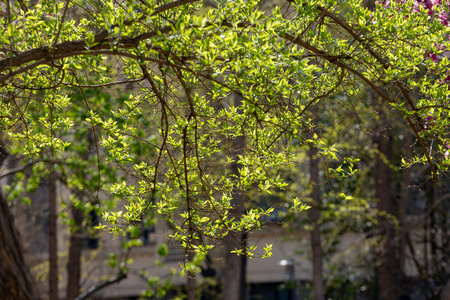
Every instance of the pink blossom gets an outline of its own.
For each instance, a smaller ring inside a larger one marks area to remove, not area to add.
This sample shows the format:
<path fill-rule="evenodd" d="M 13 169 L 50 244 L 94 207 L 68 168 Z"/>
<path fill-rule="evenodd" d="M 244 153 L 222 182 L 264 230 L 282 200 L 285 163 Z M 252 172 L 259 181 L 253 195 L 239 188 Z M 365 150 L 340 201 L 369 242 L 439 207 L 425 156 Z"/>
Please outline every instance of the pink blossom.
<path fill-rule="evenodd" d="M 428 55 L 429 59 L 430 57 L 433 62 L 438 62 L 439 60 L 439 59 L 436 54 L 432 53 Z"/>
<path fill-rule="evenodd" d="M 430 0 L 426 0 L 424 1 L 426 8 L 431 9 L 432 9 L 433 5 L 433 2 Z"/>
<path fill-rule="evenodd" d="M 426 121 L 424 127 L 426 129 L 429 127 L 427 126 L 433 127 L 435 124 L 435 118 L 433 116 L 429 115 L 428 117 L 427 115 Z"/>
<path fill-rule="evenodd" d="M 447 12 L 443 12 L 439 14 L 439 18 L 442 20 L 448 20 L 449 18 L 448 14 Z"/>
<path fill-rule="evenodd" d="M 434 43 L 434 45 L 438 50 L 442 50 L 446 49 L 445 45 L 441 45 L 437 43 Z"/>

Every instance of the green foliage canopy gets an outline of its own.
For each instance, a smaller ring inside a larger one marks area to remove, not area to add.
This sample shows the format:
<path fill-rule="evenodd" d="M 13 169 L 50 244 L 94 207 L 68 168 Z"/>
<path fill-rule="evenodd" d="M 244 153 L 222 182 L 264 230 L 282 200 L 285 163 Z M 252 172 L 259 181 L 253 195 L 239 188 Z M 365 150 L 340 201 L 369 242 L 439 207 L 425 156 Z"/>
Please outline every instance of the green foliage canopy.
<path fill-rule="evenodd" d="M 281 179 L 266 172 L 271 166 L 287 164 L 297 145 L 312 144 L 328 159 L 339 159 L 336 148 L 322 141 L 314 131 L 310 110 L 345 86 L 350 94 L 357 94 L 362 85 L 368 86 L 403 117 L 414 132 L 421 149 L 410 163 L 428 163 L 434 176 L 448 167 L 448 86 L 445 82 L 449 62 L 445 56 L 438 61 L 423 58 L 429 53 L 442 53 L 448 45 L 448 27 L 430 16 L 423 8 L 411 14 L 412 2 L 394 2 L 385 7 L 378 5 L 373 12 L 365 8 L 359 0 L 338 1 L 322 0 L 288 2 L 269 11 L 262 9 L 260 1 L 218 1 L 211 7 L 196 0 L 160 1 L 69 0 L 63 1 L 44 0 L 30 9 L 21 1 L 9 3 L 0 24 L 0 87 L 1 107 L 0 128 L 13 142 L 16 151 L 35 158 L 45 158 L 53 165 L 64 158 L 80 128 L 95 131 L 97 151 L 105 154 L 106 162 L 116 171 L 114 180 L 99 168 L 95 186 L 105 187 L 113 194 L 127 201 L 122 210 L 105 211 L 103 216 L 112 232 L 121 233 L 125 225 L 136 222 L 146 210 L 154 210 L 173 224 L 174 236 L 185 245 L 190 244 L 202 253 L 210 249 L 211 245 L 190 242 L 198 237 L 195 232 L 214 240 L 222 238 L 231 232 L 247 232 L 261 227 L 261 216 L 270 214 L 273 209 L 249 211 L 243 218 L 234 218 L 230 204 L 233 194 L 255 188 L 262 192 L 285 185 Z M 86 95 L 85 90 L 99 88 L 110 94 L 127 96 L 111 101 L 98 101 Z M 233 140 L 245 135 L 246 143 L 243 151 L 234 150 Z M 231 174 L 228 165 L 238 162 L 240 175 Z M 302 210 L 301 203 L 296 199 L 291 205 Z M 82 95 L 82 101 L 75 101 L 75 94 Z M 79 179 L 67 182 L 75 186 Z"/>

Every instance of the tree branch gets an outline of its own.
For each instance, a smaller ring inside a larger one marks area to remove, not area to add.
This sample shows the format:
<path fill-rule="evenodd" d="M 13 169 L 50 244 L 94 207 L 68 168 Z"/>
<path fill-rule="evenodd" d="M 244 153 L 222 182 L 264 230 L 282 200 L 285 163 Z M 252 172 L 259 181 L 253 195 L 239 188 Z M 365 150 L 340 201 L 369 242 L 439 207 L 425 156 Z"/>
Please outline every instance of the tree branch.
<path fill-rule="evenodd" d="M 332 19 L 344 29 L 356 40 L 382 65 L 384 69 L 389 69 L 389 63 L 383 60 L 380 55 L 373 50 L 360 36 L 360 35 L 353 31 L 353 29 L 347 23 L 331 12 L 320 6 L 318 6 L 318 10 L 322 12 L 326 16 Z M 395 82 L 402 92 L 411 108 L 415 113 L 416 118 L 420 121 L 420 117 L 416 114 L 417 110 L 409 94 L 406 90 L 402 85 L 400 81 L 396 79 Z"/>
<path fill-rule="evenodd" d="M 12 169 L 11 169 L 6 173 L 4 173 L 0 174 L 0 179 L 1 179 L 8 176 L 13 175 L 17 173 L 21 172 L 27 169 L 37 163 L 39 162 L 35 161 L 27 164 L 23 166 Z"/>
<path fill-rule="evenodd" d="M 298 45 L 299 45 L 312 52 L 320 55 L 331 63 L 349 71 L 361 79 L 365 82 L 376 91 L 376 92 L 390 103 L 394 104 L 397 102 L 391 98 L 384 93 L 371 81 L 361 73 L 336 59 L 336 57 L 329 55 L 323 51 L 316 48 L 310 44 L 302 40 L 298 37 L 295 37 L 286 33 L 281 36 Z M 439 182 L 434 165 L 432 162 L 427 150 L 423 141 L 420 137 L 418 131 L 410 117 L 407 114 L 406 119 L 414 132 L 419 142 L 430 167 L 432 171 L 433 177 L 436 182 Z"/>
<path fill-rule="evenodd" d="M 95 293 L 111 285 L 119 282 L 127 278 L 127 274 L 125 273 L 120 272 L 117 277 L 111 280 L 108 280 L 98 285 L 94 286 L 90 288 L 85 292 L 81 294 L 76 298 L 73 300 L 81 300 L 85 299 Z"/>

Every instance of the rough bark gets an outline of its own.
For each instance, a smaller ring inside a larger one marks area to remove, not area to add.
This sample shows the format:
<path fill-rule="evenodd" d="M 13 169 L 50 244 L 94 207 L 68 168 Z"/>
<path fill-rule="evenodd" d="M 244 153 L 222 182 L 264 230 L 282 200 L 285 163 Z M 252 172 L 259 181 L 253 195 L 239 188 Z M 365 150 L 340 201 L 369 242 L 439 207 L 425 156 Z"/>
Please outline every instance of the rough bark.
<path fill-rule="evenodd" d="M 72 216 L 75 222 L 75 226 L 71 232 L 70 237 L 69 258 L 67 266 L 68 277 L 67 292 L 67 299 L 72 300 L 76 298 L 79 294 L 80 288 L 81 266 L 82 239 L 82 231 L 83 211 L 79 209 L 78 210 L 73 204 L 71 208 L 72 212 Z"/>
<path fill-rule="evenodd" d="M 377 270 L 379 295 L 379 300 L 397 300 L 398 292 L 397 288 L 399 279 L 398 264 L 395 251 L 394 230 L 393 224 L 390 216 L 394 214 L 394 210 L 391 195 L 390 187 L 391 177 L 391 171 L 389 165 L 391 154 L 391 140 L 389 133 L 386 113 L 380 110 L 380 126 L 374 136 L 373 141 L 377 150 L 374 172 L 375 196 L 377 200 L 378 218 L 378 222 L 379 230 L 383 237 L 378 255 L 379 265 Z"/>
<path fill-rule="evenodd" d="M 242 271 L 242 268 L 245 268 L 246 259 L 242 256 L 238 256 L 231 252 L 236 248 L 245 247 L 245 240 L 243 235 L 239 233 L 229 234 L 224 246 L 225 254 L 225 260 L 226 264 L 223 279 L 223 299 L 244 300 L 246 295 L 245 288 L 246 287 L 245 276 Z M 238 154 L 239 155 L 243 153 L 245 145 L 245 138 L 243 135 L 239 135 L 231 142 L 231 154 L 233 158 L 233 162 L 231 165 L 232 174 L 239 176 Z M 236 191 L 233 195 L 231 203 L 233 208 L 229 215 L 239 219 L 245 211 L 244 203 L 245 201 L 245 195 L 240 191 Z M 242 105 L 242 99 L 236 95 L 234 97 L 234 106 L 238 107 Z"/>

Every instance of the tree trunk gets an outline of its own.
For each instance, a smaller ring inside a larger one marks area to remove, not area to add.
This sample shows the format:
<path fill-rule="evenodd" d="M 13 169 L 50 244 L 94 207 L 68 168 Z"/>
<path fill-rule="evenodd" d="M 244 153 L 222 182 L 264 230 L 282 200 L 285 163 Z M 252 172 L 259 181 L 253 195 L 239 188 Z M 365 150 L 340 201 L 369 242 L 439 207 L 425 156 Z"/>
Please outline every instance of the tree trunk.
<path fill-rule="evenodd" d="M 245 272 L 246 256 L 244 255 L 238 256 L 234 253 L 230 253 L 237 247 L 231 240 L 226 242 L 225 247 L 224 246 L 226 252 L 225 256 L 225 260 L 226 264 L 223 279 L 223 300 L 229 299 L 244 300 L 246 299 L 246 287 Z M 242 233 L 234 236 L 243 248 L 245 246 L 245 242 L 242 237 Z M 228 239 L 234 239 L 229 236 Z"/>
<path fill-rule="evenodd" d="M 433 210 L 429 215 L 425 223 L 428 224 L 428 230 L 429 242 L 428 244 L 430 248 L 430 261 L 431 265 L 429 269 L 431 273 L 431 279 L 439 273 L 439 260 L 437 234 L 438 236 L 438 230 L 436 227 L 436 210 Z M 426 207 L 431 207 L 436 200 L 435 193 L 435 182 L 427 182 L 425 185 L 425 191 L 427 199 L 427 203 Z"/>
<path fill-rule="evenodd" d="M 450 279 L 449 279 L 446 284 L 443 288 L 442 293 L 441 291 L 441 296 L 440 300 L 450 300 Z"/>
<path fill-rule="evenodd" d="M 23 256 L 23 250 L 18 231 L 15 226 L 14 221 L 7 204 L 1 193 L 0 194 L 0 262 L 0 295 L 2 300 L 30 300 L 39 299 L 32 277 L 28 268 L 25 263 Z"/>
<path fill-rule="evenodd" d="M 406 226 L 407 226 L 406 220 L 407 208 L 407 201 L 409 193 L 409 187 L 411 183 L 411 168 L 404 169 L 403 178 L 403 183 L 402 192 L 399 204 L 399 220 L 401 236 L 400 240 L 399 249 L 399 263 L 400 269 L 403 274 L 406 274 L 406 244 L 406 235 L 408 234 Z M 405 151 L 405 155 L 406 159 L 410 159 L 412 155 L 411 146 L 412 148 L 412 133 L 408 130 L 405 134 L 405 142 L 406 146 Z"/>
<path fill-rule="evenodd" d="M 53 170 L 49 180 L 49 266 L 50 264 L 49 272 L 49 294 L 50 300 L 58 300 L 58 275 L 57 256 L 58 252 L 57 245 L 57 214 L 56 175 Z"/>
<path fill-rule="evenodd" d="M 195 276 L 197 275 L 191 272 L 187 272 L 187 300 L 195 300 L 196 298 L 196 281 Z M 189 254 L 189 256 L 188 260 L 190 261 L 194 258 L 194 254 L 193 252 Z"/>
<path fill-rule="evenodd" d="M 312 201 L 310 211 L 309 209 L 310 222 L 312 226 L 312 230 L 310 234 L 312 254 L 312 266 L 313 300 L 324 300 L 324 294 L 322 256 L 321 235 L 319 226 L 320 216 L 321 202 L 320 198 L 319 161 L 317 150 L 312 146 L 310 146 L 309 154 L 310 164 L 310 181 L 312 185 L 311 199 Z"/>
<path fill-rule="evenodd" d="M 195 300 L 196 298 L 196 278 L 195 280 L 196 275 L 195 273 L 188 271 L 186 277 L 187 275 L 187 300 Z M 188 247 L 187 251 L 188 251 L 187 255 L 189 256 L 187 258 L 188 262 L 192 262 L 195 256 L 195 254 L 194 250 L 190 247 Z M 189 236 L 193 236 L 195 234 L 193 230 L 189 230 Z M 192 245 L 192 240 L 190 240 L 190 244 Z"/>
<path fill-rule="evenodd" d="M 80 293 L 81 266 L 82 246 L 83 239 L 82 232 L 82 225 L 85 214 L 84 210 L 77 209 L 73 203 L 71 209 L 73 218 L 75 222 L 75 227 L 70 233 L 70 239 L 69 258 L 67 268 L 68 275 L 67 288 L 67 300 L 75 299 Z M 80 156 L 84 160 L 89 161 L 90 157 L 94 156 L 97 151 L 91 151 L 96 149 L 95 131 L 91 131 L 87 134 L 88 150 Z M 76 197 L 82 200 L 82 195 L 81 195 Z M 89 226 L 91 226 L 91 222 L 95 222 L 91 219 Z"/>
<path fill-rule="evenodd" d="M 393 215 L 394 211 L 390 192 L 391 172 L 389 167 L 391 152 L 391 139 L 389 136 L 387 117 L 383 111 L 380 111 L 380 126 L 372 139 L 378 152 L 376 156 L 374 172 L 375 196 L 377 200 L 378 218 L 379 233 L 383 234 L 381 249 L 378 254 L 379 265 L 378 270 L 378 278 L 379 300 L 397 300 L 397 294 L 398 278 L 399 274 L 398 269 L 398 262 L 396 256 L 394 238 L 395 237 L 393 224 L 389 215 Z"/>
<path fill-rule="evenodd" d="M 73 204 L 71 208 L 72 212 L 72 216 L 75 222 L 75 228 L 71 229 L 70 237 L 69 258 L 67 266 L 68 277 L 67 292 L 67 300 L 73 300 L 79 295 L 80 291 L 81 264 L 82 240 L 82 231 L 83 211 L 79 209 L 78 210 Z"/>
<path fill-rule="evenodd" d="M 241 270 L 245 270 L 246 258 L 243 256 L 239 256 L 230 252 L 237 248 L 241 248 L 245 247 L 245 237 L 239 233 L 228 235 L 227 240 L 224 245 L 226 266 L 225 267 L 223 279 L 223 299 L 245 300 L 246 290 L 245 272 Z M 245 137 L 242 135 L 238 135 L 232 142 L 231 154 L 233 158 L 233 163 L 231 164 L 232 174 L 239 176 L 239 172 L 238 155 L 243 154 L 245 145 Z M 233 207 L 230 216 L 239 219 L 245 211 L 244 203 L 245 201 L 245 195 L 240 191 L 235 191 L 232 198 L 231 203 Z M 242 105 L 242 99 L 236 95 L 234 97 L 234 106 L 238 107 Z"/>
<path fill-rule="evenodd" d="M 39 299 L 35 284 L 29 269 L 24 260 L 23 255 L 23 248 L 18 231 L 15 226 L 14 221 L 9 209 L 8 205 L 1 192 L 0 193 L 0 268 L 0 297 L 4 300 L 35 300 Z M 8 154 L 0 140 L 0 167 Z"/>
<path fill-rule="evenodd" d="M 381 241 L 380 249 L 377 254 L 378 265 L 377 270 L 379 300 L 398 300 L 398 292 L 400 269 L 395 250 L 395 230 L 392 220 L 386 215 L 394 215 L 394 209 L 390 193 L 391 187 L 391 171 L 389 166 L 391 154 L 391 141 L 388 117 L 381 102 L 382 100 L 377 101 L 375 96 L 371 90 L 373 106 L 379 108 L 379 119 L 373 137 L 374 148 L 377 150 L 374 171 L 374 181 L 375 197 L 377 201 L 378 219 L 378 230 L 383 237 Z M 371 0 L 366 2 L 369 9 L 373 10 L 375 5 L 375 1 Z"/>
<path fill-rule="evenodd" d="M 243 255 L 239 257 L 241 257 L 240 276 L 240 294 L 239 299 L 243 299 L 241 300 L 247 299 L 247 285 L 246 281 L 247 267 L 247 255 Z M 248 233 L 245 233 L 241 235 L 241 244 L 244 248 L 246 246 L 247 234 Z"/>

